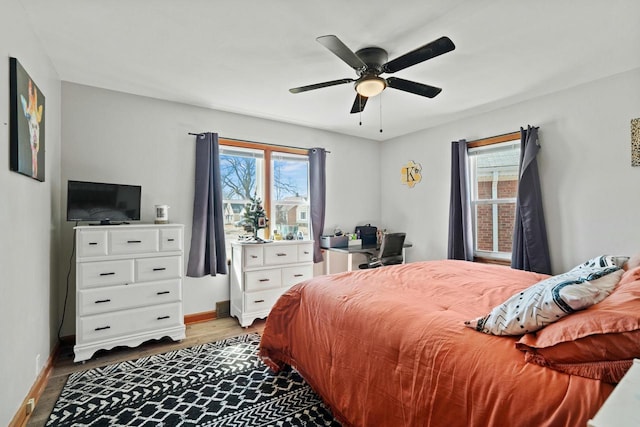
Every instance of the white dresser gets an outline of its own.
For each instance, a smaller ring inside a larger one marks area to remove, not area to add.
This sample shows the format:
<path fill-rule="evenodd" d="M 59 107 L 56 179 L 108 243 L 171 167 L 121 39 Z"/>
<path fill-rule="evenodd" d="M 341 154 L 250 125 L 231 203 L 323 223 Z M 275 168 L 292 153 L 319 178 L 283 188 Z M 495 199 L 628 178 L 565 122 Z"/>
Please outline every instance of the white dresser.
<path fill-rule="evenodd" d="M 75 362 L 87 360 L 99 349 L 110 349 L 116 346 L 136 346 L 147 340 L 161 338 L 167 336 L 174 340 L 185 339 L 185 330 L 182 303 L 183 251 L 183 226 L 177 224 L 157 225 L 142 225 L 84 226 L 75 227 L 76 235 L 76 329 Z"/>
<path fill-rule="evenodd" d="M 308 240 L 295 240 L 293 241 L 275 241 L 263 244 L 232 242 L 232 264 L 230 282 L 230 313 L 239 320 L 240 326 L 247 327 L 256 319 L 265 318 L 278 298 L 292 286 L 313 276 L 313 242 Z"/>

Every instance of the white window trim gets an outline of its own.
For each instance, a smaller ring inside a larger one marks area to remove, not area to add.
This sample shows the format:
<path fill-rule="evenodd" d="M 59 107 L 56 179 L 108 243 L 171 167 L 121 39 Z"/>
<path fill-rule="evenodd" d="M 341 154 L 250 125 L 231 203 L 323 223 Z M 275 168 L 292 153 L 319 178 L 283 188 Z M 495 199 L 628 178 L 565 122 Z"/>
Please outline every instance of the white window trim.
<path fill-rule="evenodd" d="M 474 237 L 474 257 L 505 261 L 511 261 L 512 256 L 511 252 L 477 250 L 478 240 L 478 232 L 475 213 L 477 206 L 486 205 L 492 205 L 494 208 L 494 218 L 497 217 L 497 208 L 499 204 L 514 203 L 518 202 L 516 198 L 497 198 L 473 200 L 472 194 L 477 194 L 477 182 L 475 178 L 475 171 L 472 167 L 472 155 L 496 149 L 503 150 L 520 146 L 520 140 L 514 135 L 514 139 L 511 139 L 470 148 L 467 149 L 468 159 L 468 167 L 469 173 L 468 178 L 469 199 L 472 212 L 472 224 Z M 498 237 L 498 222 L 493 221 L 493 239 L 494 249 L 499 244 Z"/>

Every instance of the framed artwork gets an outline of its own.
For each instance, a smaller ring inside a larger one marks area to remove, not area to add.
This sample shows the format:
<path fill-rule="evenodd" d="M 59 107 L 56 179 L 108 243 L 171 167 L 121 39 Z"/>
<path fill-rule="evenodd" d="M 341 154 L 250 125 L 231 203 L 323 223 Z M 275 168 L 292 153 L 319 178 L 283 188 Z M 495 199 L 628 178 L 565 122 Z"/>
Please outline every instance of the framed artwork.
<path fill-rule="evenodd" d="M 10 65 L 10 169 L 42 182 L 45 178 L 45 97 L 16 58 L 9 58 Z"/>
<path fill-rule="evenodd" d="M 631 146 L 632 162 L 632 166 L 640 166 L 640 118 L 636 118 L 631 120 Z"/>

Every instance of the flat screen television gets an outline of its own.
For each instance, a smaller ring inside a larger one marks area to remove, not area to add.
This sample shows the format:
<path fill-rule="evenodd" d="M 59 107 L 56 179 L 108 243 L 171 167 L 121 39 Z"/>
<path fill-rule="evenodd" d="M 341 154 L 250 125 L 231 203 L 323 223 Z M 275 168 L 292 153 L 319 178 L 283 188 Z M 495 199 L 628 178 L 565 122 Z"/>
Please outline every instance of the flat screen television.
<path fill-rule="evenodd" d="M 126 222 L 132 220 L 140 220 L 141 194 L 141 186 L 104 183 L 77 181 L 69 180 L 67 196 L 67 221 L 98 221 L 103 225 Z"/>

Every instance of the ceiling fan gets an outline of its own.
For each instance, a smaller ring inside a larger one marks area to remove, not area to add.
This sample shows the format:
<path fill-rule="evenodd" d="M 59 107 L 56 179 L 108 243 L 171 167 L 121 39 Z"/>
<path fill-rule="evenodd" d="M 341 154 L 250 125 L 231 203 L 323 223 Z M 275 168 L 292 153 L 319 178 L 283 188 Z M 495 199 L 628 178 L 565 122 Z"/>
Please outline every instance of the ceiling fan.
<path fill-rule="evenodd" d="M 354 69 L 358 75 L 357 79 L 348 78 L 330 81 L 289 89 L 290 93 L 298 93 L 321 88 L 353 82 L 357 94 L 351 110 L 351 114 L 363 111 L 368 98 L 379 94 L 387 87 L 431 98 L 439 94 L 442 89 L 440 88 L 395 77 L 379 77 L 384 73 L 394 73 L 416 64 L 454 50 L 456 45 L 447 37 L 442 37 L 388 62 L 388 54 L 384 49 L 377 47 L 367 47 L 359 50 L 354 53 L 336 35 L 325 35 L 317 38 L 316 40 Z"/>

